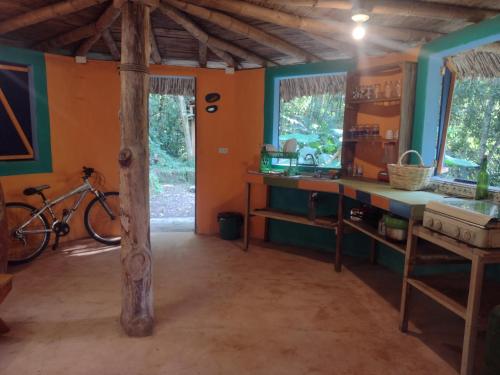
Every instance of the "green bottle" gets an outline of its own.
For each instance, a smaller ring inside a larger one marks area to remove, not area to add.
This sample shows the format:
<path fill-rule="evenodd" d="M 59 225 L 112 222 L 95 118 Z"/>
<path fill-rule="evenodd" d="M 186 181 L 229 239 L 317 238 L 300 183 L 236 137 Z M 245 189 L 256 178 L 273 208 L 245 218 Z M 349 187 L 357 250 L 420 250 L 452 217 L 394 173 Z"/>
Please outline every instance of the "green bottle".
<path fill-rule="evenodd" d="M 487 156 L 484 156 L 481 163 L 479 172 L 477 178 L 477 184 L 475 198 L 477 200 L 485 199 L 488 198 L 489 176 L 487 169 Z"/>

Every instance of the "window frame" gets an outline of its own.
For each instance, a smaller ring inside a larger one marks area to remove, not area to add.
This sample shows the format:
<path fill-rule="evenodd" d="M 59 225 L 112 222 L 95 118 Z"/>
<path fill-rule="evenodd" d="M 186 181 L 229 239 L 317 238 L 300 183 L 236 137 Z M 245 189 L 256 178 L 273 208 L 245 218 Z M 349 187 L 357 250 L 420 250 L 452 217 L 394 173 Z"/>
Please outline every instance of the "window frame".
<path fill-rule="evenodd" d="M 340 59 L 338 60 L 287 66 L 279 66 L 267 68 L 265 74 L 264 120 L 264 128 L 263 143 L 268 144 L 273 144 L 276 148 L 279 143 L 280 94 L 280 81 L 283 79 L 308 77 L 331 74 L 345 74 L 356 68 L 356 60 L 352 59 Z M 329 170 L 333 168 L 322 167 L 317 168 Z M 279 168 L 279 165 L 272 165 Z"/>
<path fill-rule="evenodd" d="M 31 90 L 30 95 L 30 108 L 33 121 L 32 125 L 33 139 L 34 159 L 30 160 L 4 160 L 0 161 L 0 176 L 4 176 L 37 173 L 45 173 L 52 172 L 52 164 L 50 134 L 50 122 L 47 93 L 47 83 L 45 57 L 42 52 L 3 46 L 0 46 L 0 61 L 27 66 L 29 70 L 29 74 Z"/>

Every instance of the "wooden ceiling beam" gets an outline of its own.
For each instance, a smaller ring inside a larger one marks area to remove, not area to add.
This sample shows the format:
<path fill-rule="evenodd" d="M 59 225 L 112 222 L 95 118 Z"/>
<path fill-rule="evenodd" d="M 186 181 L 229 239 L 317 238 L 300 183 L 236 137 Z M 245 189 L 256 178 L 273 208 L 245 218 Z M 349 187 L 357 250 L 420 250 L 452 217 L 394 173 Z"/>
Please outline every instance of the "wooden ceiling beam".
<path fill-rule="evenodd" d="M 236 59 L 228 53 L 212 46 L 207 46 L 211 51 L 223 61 L 225 62 L 228 67 L 232 68 L 236 68 L 237 66 Z"/>
<path fill-rule="evenodd" d="M 151 59 L 154 63 L 159 65 L 162 61 L 162 57 L 158 46 L 155 33 L 151 22 L 150 27 L 150 32 L 151 52 Z"/>
<path fill-rule="evenodd" d="M 160 11 L 165 15 L 181 26 L 187 31 L 196 39 L 206 44 L 210 49 L 215 48 L 222 51 L 230 53 L 243 59 L 261 66 L 274 66 L 276 64 L 261 57 L 251 52 L 223 40 L 210 35 L 204 31 L 188 18 L 176 9 L 164 3 L 159 6 Z"/>
<path fill-rule="evenodd" d="M 199 42 L 199 47 L 198 51 L 199 59 L 199 66 L 203 68 L 206 68 L 207 66 L 207 45 L 201 42 Z"/>
<path fill-rule="evenodd" d="M 33 10 L 28 12 L 8 19 L 0 23 L 0 34 L 4 34 L 10 32 L 57 17 L 76 12 L 89 7 L 105 2 L 106 0 L 67 0 L 64 1 Z"/>
<path fill-rule="evenodd" d="M 102 14 L 95 22 L 95 34 L 88 38 L 80 45 L 75 54 L 77 56 L 86 56 L 95 43 L 101 38 L 103 31 L 107 30 L 116 20 L 119 16 L 121 12 L 121 7 L 126 0 L 115 0 Z"/>
<path fill-rule="evenodd" d="M 112 57 L 114 61 L 120 61 L 121 57 L 121 54 L 119 49 L 116 43 L 113 38 L 111 33 L 109 29 L 107 29 L 102 32 L 102 38 L 109 50 Z"/>
<path fill-rule="evenodd" d="M 95 22 L 72 30 L 63 34 L 57 36 L 53 38 L 42 42 L 37 44 L 35 48 L 45 51 L 55 48 L 62 47 L 93 36 L 96 32 Z"/>
<path fill-rule="evenodd" d="M 307 62 L 318 61 L 322 59 L 282 39 L 257 28 L 228 15 L 201 7 L 196 5 L 177 0 L 164 0 L 163 2 L 171 5 L 187 13 L 215 24 L 228 30 L 242 35 L 259 43 L 268 46 L 285 54 Z"/>
<path fill-rule="evenodd" d="M 299 16 L 276 10 L 260 6 L 240 0 L 190 0 L 198 5 L 230 12 L 241 16 L 250 17 L 263 21 L 291 28 L 313 33 L 331 33 L 350 34 L 353 26 L 351 23 Z M 419 30 L 394 28 L 380 26 L 370 25 L 370 32 L 380 38 L 390 39 L 408 42 L 418 40 L 436 37 L 443 34 Z M 370 35 L 366 35 L 366 40 L 370 39 Z"/>
<path fill-rule="evenodd" d="M 498 15 L 500 13 L 498 10 L 448 4 L 418 1 L 398 0 L 365 0 L 362 5 L 373 14 L 391 15 L 429 18 L 446 20 L 459 19 L 470 22 L 478 22 L 484 19 Z M 352 10 L 352 2 L 348 0 L 267 0 L 266 2 L 271 5 L 281 5 L 307 7 L 336 9 L 343 10 Z"/>

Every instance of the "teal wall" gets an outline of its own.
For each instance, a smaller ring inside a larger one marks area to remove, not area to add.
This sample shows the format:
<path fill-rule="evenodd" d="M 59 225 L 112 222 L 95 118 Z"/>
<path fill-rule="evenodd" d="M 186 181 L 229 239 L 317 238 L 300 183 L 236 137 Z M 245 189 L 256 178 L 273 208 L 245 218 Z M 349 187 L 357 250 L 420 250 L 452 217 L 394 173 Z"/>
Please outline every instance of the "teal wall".
<path fill-rule="evenodd" d="M 30 70 L 30 78 L 33 83 L 33 98 L 34 108 L 31 109 L 35 111 L 35 135 L 34 140 L 35 160 L 15 161 L 0 161 L 0 176 L 23 174 L 52 172 L 52 168 L 50 134 L 49 109 L 48 107 L 46 70 L 44 54 L 42 52 L 15 48 L 3 46 L 0 46 L 0 61 L 9 63 L 20 64 L 28 66 Z"/>
<path fill-rule="evenodd" d="M 500 16 L 493 18 L 449 34 L 424 45 L 419 54 L 416 91 L 416 99 L 413 129 L 412 148 L 421 152 L 426 164 L 430 164 L 436 159 L 437 135 L 437 129 L 439 122 L 439 105 L 440 101 L 442 77 L 439 70 L 443 64 L 443 58 L 478 46 L 500 40 Z"/>

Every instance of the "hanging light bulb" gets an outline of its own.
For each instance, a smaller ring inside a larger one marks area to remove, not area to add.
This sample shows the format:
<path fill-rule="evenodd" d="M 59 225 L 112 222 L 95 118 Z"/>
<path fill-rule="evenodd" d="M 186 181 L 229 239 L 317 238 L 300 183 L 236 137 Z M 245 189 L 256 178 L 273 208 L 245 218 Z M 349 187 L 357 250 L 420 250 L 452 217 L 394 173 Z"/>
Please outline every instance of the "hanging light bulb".
<path fill-rule="evenodd" d="M 351 19 L 356 23 L 356 25 L 352 32 L 352 35 L 355 40 L 360 40 L 364 38 L 366 31 L 363 25 L 366 21 L 368 21 L 370 17 L 368 11 L 360 7 L 353 7 L 351 15 Z"/>
<path fill-rule="evenodd" d="M 353 29 L 352 34 L 352 35 L 355 40 L 359 40 L 363 39 L 366 33 L 366 31 L 362 23 L 357 23 L 356 27 Z"/>

